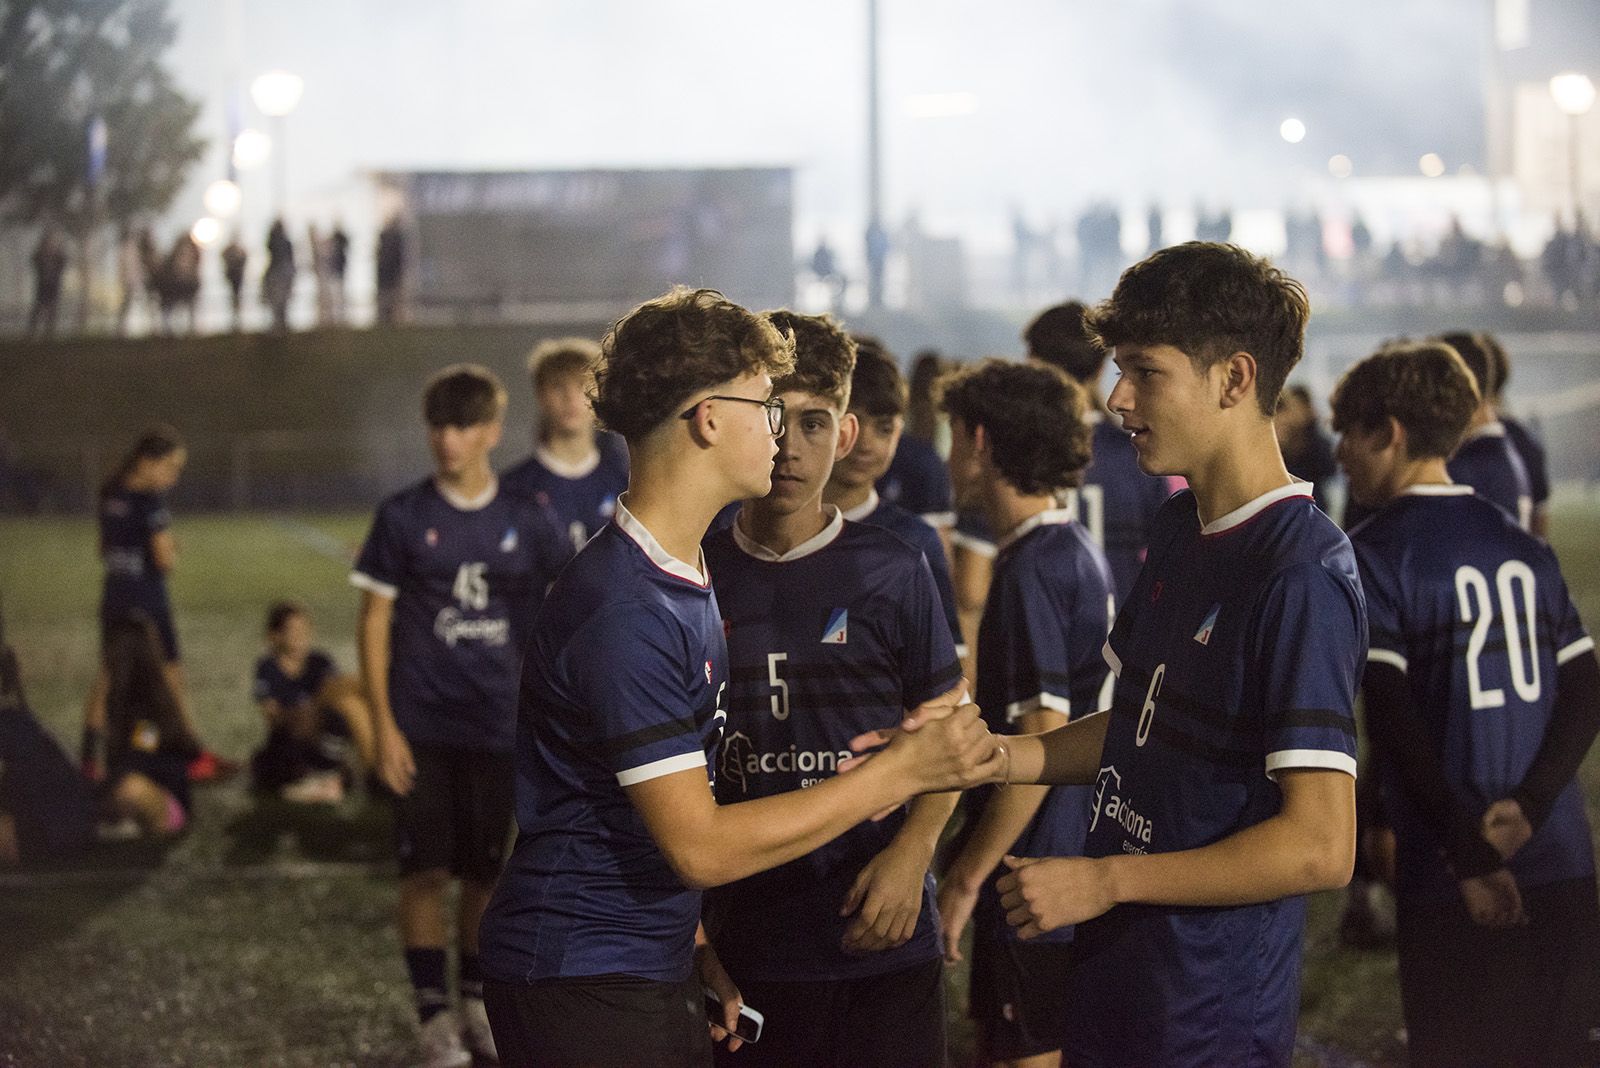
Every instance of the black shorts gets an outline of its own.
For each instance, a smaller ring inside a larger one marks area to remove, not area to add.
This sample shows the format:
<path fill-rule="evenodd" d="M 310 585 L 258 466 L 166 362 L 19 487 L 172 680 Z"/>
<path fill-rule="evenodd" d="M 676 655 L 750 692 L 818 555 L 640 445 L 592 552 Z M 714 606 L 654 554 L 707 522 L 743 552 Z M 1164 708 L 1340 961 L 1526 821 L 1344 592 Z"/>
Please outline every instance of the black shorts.
<path fill-rule="evenodd" d="M 1031 944 L 1008 939 L 995 940 L 975 936 L 972 947 L 968 1015 L 976 1024 L 980 1049 L 987 1060 L 1019 1059 L 1062 1049 L 1069 1010 L 1068 982 L 1072 956 L 1072 944 L 1050 943 Z"/>
<path fill-rule="evenodd" d="M 1593 876 L 1522 890 L 1529 925 L 1505 930 L 1473 925 L 1463 904 L 1399 904 L 1397 941 L 1403 1012 L 1408 1032 L 1409 1062 L 1414 1066 L 1533 1065 L 1600 1065 L 1600 908 Z"/>
<path fill-rule="evenodd" d="M 501 1066 L 505 1068 L 706 1068 L 712 1058 L 702 990 L 696 977 L 677 984 L 625 976 L 602 976 L 576 979 L 512 983 L 488 979 L 484 984 L 484 996 Z"/>
<path fill-rule="evenodd" d="M 504 860 L 514 813 L 514 758 L 512 754 L 413 744 L 411 748 L 417 771 L 411 792 L 396 799 L 397 854 L 402 875 L 443 868 L 456 877 L 487 883 L 497 879 Z"/>
<path fill-rule="evenodd" d="M 150 619 L 157 631 L 166 663 L 178 663 L 181 659 L 179 645 L 170 606 L 165 603 L 115 604 L 107 602 L 102 604 L 100 615 L 103 643 L 105 631 L 111 623 L 136 612 Z"/>
<path fill-rule="evenodd" d="M 946 1022 L 943 960 L 938 959 L 880 975 L 841 980 L 783 981 L 736 980 L 745 1003 L 765 1016 L 761 1040 L 729 1054 L 725 1042 L 715 1045 L 716 1068 L 855 1068 L 869 1065 L 878 1068 L 942 1068 L 946 1063 Z"/>

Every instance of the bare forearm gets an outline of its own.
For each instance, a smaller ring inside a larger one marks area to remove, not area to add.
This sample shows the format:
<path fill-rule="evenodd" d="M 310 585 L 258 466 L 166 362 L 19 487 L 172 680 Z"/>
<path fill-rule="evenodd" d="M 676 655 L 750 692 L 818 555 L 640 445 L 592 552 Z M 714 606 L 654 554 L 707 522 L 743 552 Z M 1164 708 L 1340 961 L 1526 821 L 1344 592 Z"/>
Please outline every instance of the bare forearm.
<path fill-rule="evenodd" d="M 994 792 L 958 856 L 951 865 L 947 878 L 961 885 L 962 889 L 973 891 L 998 867 L 1003 857 L 1010 852 L 1018 839 L 1034 817 L 1048 794 L 1050 786 L 1025 786 L 1002 787 Z"/>
<path fill-rule="evenodd" d="M 936 851 L 944 829 L 954 812 L 961 795 L 957 792 L 918 795 L 910 802 L 906 821 L 896 836 L 895 843 L 913 844 L 924 851 L 930 860 Z"/>
<path fill-rule="evenodd" d="M 1103 712 L 1082 718 L 1044 734 L 1012 737 L 1005 741 L 1010 751 L 1009 783 L 1065 785 L 1093 783 L 1098 774 L 1105 736 L 1111 713 Z"/>
<path fill-rule="evenodd" d="M 392 611 L 387 604 L 374 606 L 368 602 L 363 605 L 358 627 L 358 655 L 363 687 L 375 728 L 380 730 L 393 725 L 393 717 L 389 701 L 388 678 L 390 663 L 390 626 Z"/>

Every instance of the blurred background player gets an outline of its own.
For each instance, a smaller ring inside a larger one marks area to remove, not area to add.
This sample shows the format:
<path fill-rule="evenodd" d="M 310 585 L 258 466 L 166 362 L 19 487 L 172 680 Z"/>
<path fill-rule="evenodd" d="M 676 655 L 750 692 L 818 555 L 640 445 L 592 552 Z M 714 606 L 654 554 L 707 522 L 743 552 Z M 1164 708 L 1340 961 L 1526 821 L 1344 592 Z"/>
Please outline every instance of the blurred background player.
<path fill-rule="evenodd" d="M 824 494 L 825 503 L 839 507 L 846 521 L 867 523 L 887 529 L 923 552 L 928 562 L 960 657 L 967 655 L 951 583 L 947 550 L 937 531 L 926 520 L 879 496 L 875 484 L 883 476 L 895 455 L 904 425 L 907 397 L 906 383 L 893 359 L 877 347 L 857 348 L 849 392 L 849 414 L 855 418 L 858 430 L 853 448 L 834 463 Z"/>
<path fill-rule="evenodd" d="M 288 801 L 334 803 L 341 800 L 353 770 L 369 771 L 373 766 L 372 719 L 358 677 L 342 674 L 331 656 L 315 647 L 311 618 L 303 605 L 283 600 L 269 607 L 266 623 L 267 653 L 256 662 L 252 695 L 269 730 L 266 743 L 251 759 L 252 785 L 259 790 L 277 792 Z"/>
<path fill-rule="evenodd" d="M 1310 484 L 1314 500 L 1324 513 L 1333 516 L 1336 512 L 1332 485 L 1338 474 L 1332 440 L 1323 429 L 1309 388 L 1302 384 L 1293 384 L 1286 387 L 1280 399 L 1274 422 L 1285 465 L 1291 475 Z"/>
<path fill-rule="evenodd" d="M 136 610 L 113 619 L 105 628 L 103 655 L 106 678 L 106 773 L 102 789 L 102 807 L 112 823 L 111 833 L 118 837 L 128 834 L 165 835 L 180 832 L 188 822 L 191 806 L 190 786 L 186 769 L 200 749 L 183 718 L 177 696 L 170 687 L 161 635 L 155 622 Z"/>
<path fill-rule="evenodd" d="M 177 484 L 187 460 L 187 449 L 180 434 L 171 426 L 155 425 L 140 435 L 99 490 L 99 546 L 105 574 L 100 611 L 101 630 L 131 612 L 139 612 L 156 628 L 161 646 L 167 683 L 188 736 L 197 740 L 199 736 L 187 698 L 186 680 L 166 581 L 178 558 L 165 496 Z M 105 694 L 108 681 L 103 665 L 85 706 L 83 769 L 97 779 L 104 771 L 101 754 L 106 726 Z M 187 771 L 191 780 L 205 782 L 229 777 L 239 769 L 238 763 L 218 756 L 201 745 Z"/>
<path fill-rule="evenodd" d="M 1522 461 L 1528 476 L 1532 503 L 1531 533 L 1548 541 L 1549 515 L 1548 506 L 1551 490 L 1546 452 L 1543 445 L 1529 428 L 1511 414 L 1505 400 L 1505 394 L 1511 374 L 1511 363 L 1508 353 L 1495 336 L 1484 331 L 1476 335 L 1491 358 L 1490 376 L 1493 382 L 1492 402 L 1496 417 L 1505 428 L 1507 439 Z"/>
<path fill-rule="evenodd" d="M 746 501 L 734 526 L 707 539 L 705 555 L 727 636 L 730 683 L 715 797 L 723 805 L 802 790 L 832 777 L 851 738 L 864 731 L 892 727 L 910 710 L 958 685 L 960 669 L 944 608 L 923 551 L 875 525 L 850 522 L 822 497 L 837 459 L 855 446 L 859 420 L 849 409 L 856 344 L 830 319 L 776 310 L 766 317 L 795 342 L 795 369 L 772 384 L 786 417 L 767 496 Z M 705 926 L 717 954 L 741 994 L 767 1017 L 761 1041 L 736 1053 L 717 1047 L 719 1065 L 842 1067 L 864 1064 L 942 1068 L 946 1059 L 946 1011 L 931 862 L 958 795 L 919 796 L 881 820 L 866 820 L 827 844 L 788 863 L 709 891 L 705 901 Z"/>
<path fill-rule="evenodd" d="M 875 485 L 881 497 L 921 517 L 944 536 L 956 521 L 951 503 L 948 475 L 939 446 L 942 430 L 932 392 L 933 385 L 949 363 L 935 351 L 925 350 L 917 355 L 912 366 L 907 410 L 900 439 L 888 469 Z M 892 361 L 896 358 L 878 338 L 855 334 L 858 349 L 876 351 Z"/>
<path fill-rule="evenodd" d="M 1089 398 L 1085 419 L 1091 429 L 1093 458 L 1075 494 L 1075 514 L 1104 552 L 1112 571 L 1115 592 L 1119 600 L 1126 597 L 1143 560 L 1153 517 L 1171 492 L 1166 480 L 1141 472 L 1130 436 L 1104 417 L 1105 408 L 1099 389 L 1107 352 L 1092 341 L 1084 326 L 1085 306 L 1074 300 L 1043 310 L 1023 332 L 1028 358 L 1056 367 L 1084 388 Z"/>
<path fill-rule="evenodd" d="M 1480 401 L 1464 436 L 1448 464 L 1450 477 L 1456 482 L 1472 487 L 1474 492 L 1507 511 L 1524 530 L 1532 529 L 1533 495 L 1526 467 L 1508 438 L 1506 428 L 1498 417 L 1493 398 L 1497 395 L 1496 363 L 1481 335 L 1467 332 L 1453 332 L 1440 335 L 1438 340 L 1455 349 L 1473 375 L 1480 392 Z"/>
<path fill-rule="evenodd" d="M 456 365 L 440 371 L 426 387 L 422 408 L 435 465 L 434 474 L 382 502 L 350 578 L 362 592 L 358 637 L 363 682 L 373 719 L 378 775 L 397 796 L 396 819 L 401 881 L 397 919 L 417 1006 L 425 1063 L 432 1068 L 469 1063 L 470 1050 L 493 1058 L 494 1045 L 482 999 L 477 926 L 503 862 L 513 812 L 512 753 L 515 743 L 518 674 L 521 650 L 544 592 L 573 552 L 568 534 L 535 501 L 501 492 L 488 456 L 501 439 L 507 392 L 491 371 L 475 365 Z M 453 877 L 461 882 L 455 926 L 461 1017 L 452 1012 L 446 982 L 446 892 Z"/>
<path fill-rule="evenodd" d="M 542 342 L 528 359 L 537 410 L 537 441 L 532 456 L 503 474 L 501 484 L 507 493 L 531 497 L 550 510 L 568 531 L 576 550 L 613 516 L 617 496 L 626 489 L 628 473 L 626 446 L 617 436 L 597 430 L 589 395 L 600 346 L 589 339 L 574 337 Z"/>
<path fill-rule="evenodd" d="M 1057 504 L 1057 494 L 1080 479 L 1092 456 L 1085 392 L 1053 367 L 989 360 L 957 372 L 942 383 L 942 406 L 951 418 L 950 470 L 958 507 L 980 509 L 991 529 L 1002 532 L 980 630 L 976 699 L 995 734 L 1038 734 L 1101 710 L 1109 697 L 1109 673 L 1102 651 L 1113 613 L 1112 576 L 1104 554 L 1081 523 Z M 1067 925 L 1024 944 L 1006 922 L 994 885 L 1004 856 L 1080 855 L 1091 802 L 1089 786 L 982 786 L 971 792 L 957 852 L 940 884 L 939 902 L 947 961 L 960 962 L 959 942 L 969 917 L 974 918 L 969 1013 L 976 1024 L 982 1056 L 987 1064 L 1043 1068 L 1059 1064 L 1063 1029 L 1070 1012 L 1067 981 L 1073 929 Z"/>
<path fill-rule="evenodd" d="M 614 520 L 583 548 L 555 583 L 527 647 L 517 762 L 518 839 L 483 923 L 486 990 L 503 1064 L 554 1067 L 603 1064 L 613 1068 L 686 1068 L 708 1063 L 712 1035 L 702 1010 L 702 986 L 719 994 L 723 1025 L 733 1026 L 743 999 L 698 931 L 703 889 L 753 875 L 809 854 L 868 818 L 923 792 L 957 788 L 995 775 L 1003 758 L 972 707 L 953 709 L 954 690 L 918 711 L 933 719 L 934 737 L 905 736 L 850 774 L 828 778 L 806 790 L 719 806 L 713 794 L 730 676 L 725 632 L 700 545 L 712 518 L 732 502 L 766 496 L 785 423 L 782 403 L 770 397 L 772 380 L 793 368 L 792 342 L 767 321 L 710 290 L 677 289 L 635 308 L 607 333 L 594 403 L 599 418 L 629 442 L 631 483 Z"/>
<path fill-rule="evenodd" d="M 1600 919 L 1591 834 L 1576 773 L 1600 727 L 1600 668 L 1551 549 L 1466 486 L 1453 482 L 1445 461 L 1480 409 L 1481 397 L 1461 359 L 1445 344 L 1427 343 L 1383 350 L 1347 371 L 1332 397 L 1341 459 L 1354 497 L 1376 512 L 1351 533 L 1366 592 L 1371 638 L 1362 693 L 1373 746 L 1381 756 L 1385 808 L 1396 833 L 1399 974 L 1411 1065 L 1594 1064 L 1600 1055 Z"/>

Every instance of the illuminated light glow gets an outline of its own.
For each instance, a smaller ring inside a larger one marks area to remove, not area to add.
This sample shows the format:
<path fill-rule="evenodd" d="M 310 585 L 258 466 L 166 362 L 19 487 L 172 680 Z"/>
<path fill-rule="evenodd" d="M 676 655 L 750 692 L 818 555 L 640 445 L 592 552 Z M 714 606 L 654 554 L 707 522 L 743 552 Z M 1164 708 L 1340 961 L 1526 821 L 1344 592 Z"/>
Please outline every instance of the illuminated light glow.
<path fill-rule="evenodd" d="M 1353 163 L 1350 157 L 1341 153 L 1330 157 L 1328 164 L 1328 169 L 1331 175 L 1341 179 L 1350 177 L 1353 172 Z"/>
<path fill-rule="evenodd" d="M 202 247 L 209 247 L 216 243 L 222 235 L 222 224 L 218 219 L 208 216 L 200 219 L 191 227 L 190 236 Z"/>
<path fill-rule="evenodd" d="M 1291 144 L 1297 144 L 1304 140 L 1307 130 L 1305 123 L 1299 119 L 1290 117 L 1286 119 L 1280 124 L 1279 133 L 1283 140 Z"/>
<path fill-rule="evenodd" d="M 1445 164 L 1443 160 L 1438 154 L 1429 152 L 1421 157 L 1418 164 L 1420 172 L 1428 178 L 1438 178 L 1445 173 Z"/>
<path fill-rule="evenodd" d="M 239 209 L 242 198 L 239 186 L 233 181 L 223 179 L 212 183 L 207 188 L 204 195 L 204 204 L 210 215 L 218 219 L 231 218 Z"/>
<path fill-rule="evenodd" d="M 300 76 L 281 70 L 273 70 L 258 76 L 251 84 L 251 96 L 260 112 L 270 117 L 284 117 L 294 110 L 301 98 L 304 88 L 304 81 Z"/>
<path fill-rule="evenodd" d="M 958 117 L 976 114 L 979 109 L 979 98 L 974 92 L 956 92 L 917 94 L 907 97 L 904 104 L 905 114 L 910 117 L 928 119 Z"/>
<path fill-rule="evenodd" d="M 234 140 L 232 158 L 234 166 L 241 171 L 248 171 L 260 167 L 270 155 L 272 150 L 271 138 L 263 132 L 252 128 L 248 128 L 241 131 Z"/>
<path fill-rule="evenodd" d="M 1552 98 L 1558 107 L 1564 114 L 1576 117 L 1587 113 L 1594 104 L 1596 96 L 1596 88 L 1590 77 L 1578 72 L 1565 72 L 1556 75 L 1550 79 L 1549 90 Z"/>

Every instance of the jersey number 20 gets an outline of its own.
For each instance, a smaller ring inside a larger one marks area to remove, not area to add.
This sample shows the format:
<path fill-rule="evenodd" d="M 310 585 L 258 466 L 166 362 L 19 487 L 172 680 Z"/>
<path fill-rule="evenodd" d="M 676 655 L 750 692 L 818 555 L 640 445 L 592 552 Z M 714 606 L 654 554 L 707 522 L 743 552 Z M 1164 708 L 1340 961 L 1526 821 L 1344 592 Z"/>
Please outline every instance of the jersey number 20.
<path fill-rule="evenodd" d="M 1513 687 L 1524 702 L 1537 702 L 1541 692 L 1540 669 L 1537 650 L 1535 574 L 1524 561 L 1508 560 L 1496 570 L 1495 581 Z M 1475 567 L 1463 566 L 1456 570 L 1455 580 L 1461 623 L 1472 623 L 1466 655 L 1470 702 L 1473 710 L 1503 707 L 1506 703 L 1502 688 L 1484 689 L 1481 682 L 1480 661 L 1492 625 L 1495 609 L 1487 577 Z M 1517 603 L 1519 592 L 1522 602 L 1520 614 Z"/>

